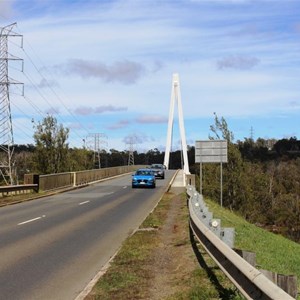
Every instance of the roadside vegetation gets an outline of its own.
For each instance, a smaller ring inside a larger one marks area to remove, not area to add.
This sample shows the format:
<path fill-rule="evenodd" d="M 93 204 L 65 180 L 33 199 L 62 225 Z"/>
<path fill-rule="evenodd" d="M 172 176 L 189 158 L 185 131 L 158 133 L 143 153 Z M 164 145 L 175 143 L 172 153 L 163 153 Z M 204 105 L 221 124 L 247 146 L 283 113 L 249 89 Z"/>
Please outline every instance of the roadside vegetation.
<path fill-rule="evenodd" d="M 246 139 L 242 142 L 233 143 L 233 134 L 229 129 L 227 124 L 224 118 L 219 119 L 215 114 L 215 124 L 210 127 L 213 134 L 212 139 L 225 139 L 228 143 L 228 163 L 223 164 L 223 202 L 224 206 L 238 213 L 248 221 L 256 225 L 285 236 L 294 241 L 300 242 L 300 141 L 294 138 L 288 140 L 272 141 L 265 141 L 259 138 L 256 142 L 252 139 Z M 205 164 L 203 168 L 203 195 L 218 202 L 220 197 L 220 164 Z M 199 166 L 193 165 L 193 172 L 199 175 Z M 197 187 L 199 187 L 199 177 L 198 177 Z"/>
<path fill-rule="evenodd" d="M 21 202 L 26 201 L 29 199 L 36 197 L 37 194 L 34 192 L 35 193 L 30 192 L 30 193 L 19 194 L 13 195 L 2 195 L 0 198 L 0 207 L 3 206 L 11 204 L 13 204 Z"/>
<path fill-rule="evenodd" d="M 60 191 L 65 191 L 66 189 L 58 189 L 54 191 L 39 191 L 38 193 L 36 192 L 24 192 L 20 193 L 16 192 L 16 194 L 1 195 L 0 198 L 0 207 L 3 206 L 15 204 L 32 200 L 51 195 L 58 193 L 62 192 Z"/>

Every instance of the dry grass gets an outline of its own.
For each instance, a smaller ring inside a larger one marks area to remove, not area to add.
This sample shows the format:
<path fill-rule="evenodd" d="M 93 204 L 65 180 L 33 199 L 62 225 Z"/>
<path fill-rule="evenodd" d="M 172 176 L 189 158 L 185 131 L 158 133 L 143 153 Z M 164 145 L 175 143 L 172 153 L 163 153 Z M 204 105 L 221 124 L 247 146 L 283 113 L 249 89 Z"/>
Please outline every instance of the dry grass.
<path fill-rule="evenodd" d="M 39 197 L 44 195 L 43 193 L 29 192 L 23 193 L 17 193 L 13 195 L 2 195 L 0 198 L 0 206 L 4 206 L 22 202 L 27 201 L 33 199 L 39 198 Z"/>

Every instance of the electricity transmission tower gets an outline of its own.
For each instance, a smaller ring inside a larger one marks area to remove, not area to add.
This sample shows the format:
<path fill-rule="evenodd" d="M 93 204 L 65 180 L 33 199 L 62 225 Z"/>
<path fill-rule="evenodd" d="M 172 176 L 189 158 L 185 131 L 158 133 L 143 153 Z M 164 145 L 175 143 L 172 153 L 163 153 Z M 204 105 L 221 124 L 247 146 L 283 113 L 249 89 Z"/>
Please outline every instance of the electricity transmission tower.
<path fill-rule="evenodd" d="M 106 137 L 106 135 L 102 133 L 90 133 L 87 137 L 87 143 L 93 145 L 91 148 L 93 149 L 94 155 L 93 159 L 95 168 L 97 167 L 99 170 L 101 167 L 101 163 L 100 152 L 101 152 L 100 148 L 100 144 L 105 142 L 99 138 L 104 137 Z"/>
<path fill-rule="evenodd" d="M 251 125 L 250 132 L 250 138 L 253 142 L 254 140 L 254 130 L 252 126 Z"/>
<path fill-rule="evenodd" d="M 13 166 L 12 157 L 14 149 L 13 147 L 14 143 L 12 123 L 10 101 L 9 94 L 9 89 L 10 85 L 15 84 L 22 84 L 10 78 L 8 74 L 9 61 L 14 60 L 22 60 L 8 53 L 8 39 L 11 37 L 21 37 L 21 42 L 23 36 L 13 32 L 12 30 L 16 23 L 13 24 L 0 28 L 0 150 L 1 154 L 0 159 L 0 176 L 2 176 L 6 184 L 13 184 Z M 22 47 L 22 41 L 20 46 Z"/>
<path fill-rule="evenodd" d="M 132 136 L 129 139 L 127 144 L 129 144 L 129 153 L 128 166 L 133 165 L 134 165 L 134 145 L 136 138 Z"/>
<path fill-rule="evenodd" d="M 180 87 L 179 80 L 179 74 L 173 74 L 172 83 L 171 100 L 170 107 L 168 124 L 167 139 L 165 155 L 164 160 L 164 165 L 169 169 L 169 160 L 172 141 L 173 131 L 173 124 L 175 104 L 177 101 L 178 114 L 180 134 L 183 159 L 183 169 L 185 174 L 190 174 L 189 170 L 189 166 L 187 154 L 187 146 L 185 132 L 183 114 L 181 99 Z"/>

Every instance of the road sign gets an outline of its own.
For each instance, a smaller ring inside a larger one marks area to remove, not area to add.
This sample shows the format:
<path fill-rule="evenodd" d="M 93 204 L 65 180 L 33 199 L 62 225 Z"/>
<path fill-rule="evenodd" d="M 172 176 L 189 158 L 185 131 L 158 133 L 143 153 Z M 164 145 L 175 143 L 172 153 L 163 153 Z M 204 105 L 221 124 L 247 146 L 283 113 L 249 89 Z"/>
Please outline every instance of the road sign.
<path fill-rule="evenodd" d="M 195 162 L 198 163 L 227 163 L 228 161 L 227 152 L 228 154 L 227 147 L 227 140 L 199 140 L 201 141 L 196 141 L 195 150 Z"/>

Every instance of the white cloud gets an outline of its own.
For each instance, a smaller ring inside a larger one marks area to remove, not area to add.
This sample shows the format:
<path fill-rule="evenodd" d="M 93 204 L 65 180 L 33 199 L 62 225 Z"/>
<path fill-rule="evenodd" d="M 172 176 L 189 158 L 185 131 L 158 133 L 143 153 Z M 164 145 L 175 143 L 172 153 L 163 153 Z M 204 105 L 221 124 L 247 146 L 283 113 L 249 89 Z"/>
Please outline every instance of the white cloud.
<path fill-rule="evenodd" d="M 53 116 L 60 114 L 60 108 L 58 107 L 51 107 L 44 112 L 49 115 L 55 115 Z"/>
<path fill-rule="evenodd" d="M 99 78 L 107 82 L 119 82 L 125 84 L 132 84 L 136 82 L 145 72 L 145 68 L 141 64 L 131 61 L 126 60 L 120 61 L 115 62 L 110 66 L 98 61 L 91 61 L 79 59 L 70 59 L 67 63 L 60 65 L 54 66 L 54 70 L 66 75 L 75 75 L 79 76 L 84 79 L 89 78 Z"/>
<path fill-rule="evenodd" d="M 124 137 L 123 142 L 126 144 L 130 144 L 134 145 L 139 144 L 143 144 L 149 142 L 151 142 L 155 140 L 154 138 L 144 133 L 136 132 L 137 133 L 126 135 L 128 136 Z"/>
<path fill-rule="evenodd" d="M 80 106 L 74 109 L 75 114 L 79 115 L 83 115 L 85 116 L 95 114 L 101 114 L 107 112 L 119 112 L 126 111 L 127 109 L 127 107 L 116 107 L 112 105 L 101 105 L 103 106 L 90 107 L 84 106 Z"/>
<path fill-rule="evenodd" d="M 126 120 L 122 120 L 120 121 L 119 121 L 106 127 L 109 130 L 117 130 L 119 129 L 128 127 L 128 126 L 130 123 L 130 121 Z"/>
<path fill-rule="evenodd" d="M 225 57 L 217 61 L 217 67 L 222 70 L 225 69 L 232 69 L 247 70 L 251 69 L 260 63 L 259 59 L 255 57 L 250 57 L 235 55 L 237 56 L 231 56 Z"/>
<path fill-rule="evenodd" d="M 136 117 L 136 122 L 139 123 L 148 124 L 146 123 L 150 124 L 153 123 L 151 124 L 159 123 L 157 124 L 163 123 L 167 123 L 169 119 L 164 116 L 156 115 L 144 115 L 137 118 Z"/>
<path fill-rule="evenodd" d="M 42 78 L 40 82 L 37 86 L 39 88 L 49 88 L 56 87 L 58 86 L 58 82 L 54 80 L 47 80 L 44 78 Z"/>

